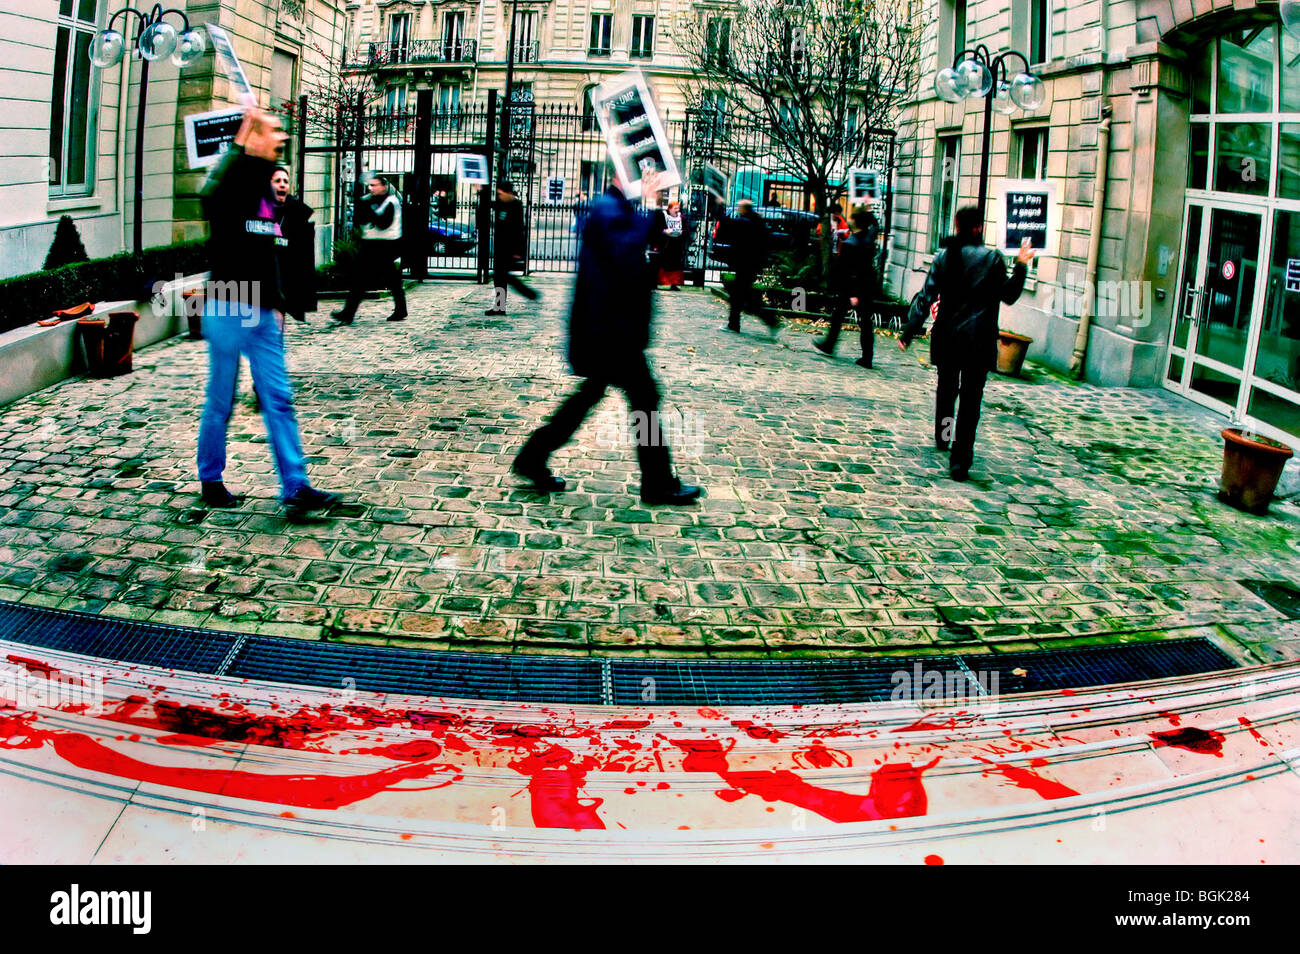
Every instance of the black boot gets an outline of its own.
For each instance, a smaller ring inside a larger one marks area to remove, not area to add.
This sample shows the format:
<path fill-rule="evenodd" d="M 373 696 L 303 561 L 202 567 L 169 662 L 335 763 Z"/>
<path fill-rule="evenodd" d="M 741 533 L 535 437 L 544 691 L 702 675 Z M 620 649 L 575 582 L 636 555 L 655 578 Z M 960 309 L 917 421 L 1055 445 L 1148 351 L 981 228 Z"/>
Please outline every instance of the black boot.
<path fill-rule="evenodd" d="M 544 494 L 558 492 L 563 492 L 568 487 L 563 479 L 556 477 L 545 463 L 534 460 L 522 453 L 512 463 L 512 472 L 518 476 L 531 482 L 533 491 Z"/>
<path fill-rule="evenodd" d="M 243 499 L 242 495 L 235 495 L 230 493 L 221 481 L 201 482 L 201 496 L 204 504 L 211 508 L 232 508 L 238 506 Z"/>

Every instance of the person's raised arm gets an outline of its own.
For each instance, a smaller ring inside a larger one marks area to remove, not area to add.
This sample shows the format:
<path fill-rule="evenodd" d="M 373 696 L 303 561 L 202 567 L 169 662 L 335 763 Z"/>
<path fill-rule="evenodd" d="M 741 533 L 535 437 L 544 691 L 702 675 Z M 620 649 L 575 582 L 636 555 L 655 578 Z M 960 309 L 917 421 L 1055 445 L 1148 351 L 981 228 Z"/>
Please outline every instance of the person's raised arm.
<path fill-rule="evenodd" d="M 1001 297 L 1002 302 L 1009 305 L 1014 303 L 1019 297 L 1022 292 L 1027 275 L 1027 266 L 1034 256 L 1034 252 L 1030 245 L 1030 240 L 1026 237 L 1022 242 L 1019 250 L 1015 258 L 1011 274 L 1003 286 Z"/>

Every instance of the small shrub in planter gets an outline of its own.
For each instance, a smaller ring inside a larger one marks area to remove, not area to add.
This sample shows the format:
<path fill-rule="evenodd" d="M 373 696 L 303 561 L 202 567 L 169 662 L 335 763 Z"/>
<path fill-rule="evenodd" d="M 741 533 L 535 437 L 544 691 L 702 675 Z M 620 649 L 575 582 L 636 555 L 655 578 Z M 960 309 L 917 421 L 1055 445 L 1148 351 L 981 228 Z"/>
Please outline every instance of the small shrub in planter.
<path fill-rule="evenodd" d="M 54 238 L 43 266 L 44 270 L 51 270 L 66 265 L 89 261 L 89 257 L 87 253 L 74 220 L 69 215 L 64 215 L 58 221 Z"/>

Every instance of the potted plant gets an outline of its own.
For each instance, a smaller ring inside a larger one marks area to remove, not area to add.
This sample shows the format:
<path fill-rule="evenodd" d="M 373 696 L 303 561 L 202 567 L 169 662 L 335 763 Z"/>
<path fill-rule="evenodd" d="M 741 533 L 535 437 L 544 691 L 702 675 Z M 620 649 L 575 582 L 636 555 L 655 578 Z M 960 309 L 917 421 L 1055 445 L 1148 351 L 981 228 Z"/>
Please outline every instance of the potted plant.
<path fill-rule="evenodd" d="M 1228 427 L 1221 432 L 1224 442 L 1224 457 L 1219 494 L 1220 500 L 1239 509 L 1259 515 L 1266 513 L 1286 463 L 1294 454 L 1289 446 L 1239 427 Z"/>
<path fill-rule="evenodd" d="M 998 330 L 998 352 L 997 371 L 1001 374 L 1011 376 L 1019 376 L 1029 347 L 1033 340 L 1032 338 L 1002 329 Z"/>
<path fill-rule="evenodd" d="M 91 377 L 104 378 L 132 372 L 133 338 L 135 325 L 139 317 L 136 312 L 112 312 L 101 318 L 81 318 L 76 322 L 80 334 L 85 367 Z"/>

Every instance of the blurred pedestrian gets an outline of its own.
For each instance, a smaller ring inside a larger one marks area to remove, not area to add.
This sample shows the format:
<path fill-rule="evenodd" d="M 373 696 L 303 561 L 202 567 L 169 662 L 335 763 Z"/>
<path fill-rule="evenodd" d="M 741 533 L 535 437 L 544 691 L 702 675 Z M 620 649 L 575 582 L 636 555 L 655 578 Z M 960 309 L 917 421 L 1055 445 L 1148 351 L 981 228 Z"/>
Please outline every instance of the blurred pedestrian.
<path fill-rule="evenodd" d="M 770 236 L 763 218 L 755 209 L 751 200 L 745 199 L 737 203 L 737 214 L 722 220 L 716 233 L 716 244 L 725 248 L 725 263 L 731 267 L 734 277 L 729 287 L 729 320 L 723 330 L 739 333 L 742 310 L 757 313 L 772 332 L 779 326 L 779 320 L 762 312 L 754 293 L 754 285 L 767 260 L 771 244 Z"/>
<path fill-rule="evenodd" d="M 617 186 L 611 186 L 593 202 L 583 233 L 569 324 L 568 356 L 573 373 L 585 379 L 580 386 L 527 441 L 514 460 L 513 470 L 541 493 L 565 491 L 566 482 L 552 473 L 548 462 L 552 454 L 570 440 L 610 386 L 623 390 L 631 409 L 641 473 L 640 499 L 647 504 L 688 504 L 700 497 L 701 488 L 684 484 L 673 472 L 670 452 L 664 439 L 659 416 L 660 393 L 644 352 L 650 343 L 654 278 L 645 256 L 652 239 L 652 216 L 636 209 Z M 643 175 L 644 200 L 649 204 L 659 175 Z"/>
<path fill-rule="evenodd" d="M 653 231 L 653 242 L 658 273 L 657 284 L 667 286 L 672 290 L 679 290 L 684 282 L 684 267 L 687 247 L 689 243 L 690 224 L 679 200 L 669 201 L 666 210 L 656 210 Z"/>
<path fill-rule="evenodd" d="M 965 206 L 955 214 L 956 231 L 935 255 L 923 286 L 912 301 L 908 320 L 898 344 L 903 351 L 922 330 L 934 303 L 939 301 L 931 333 L 930 360 L 937 370 L 934 442 L 940 451 L 951 451 L 950 474 L 955 481 L 968 479 L 986 379 L 997 363 L 998 316 L 1001 303 L 1014 304 L 1023 290 L 1027 266 L 1035 254 L 1026 239 L 1022 244 L 1009 277 L 1002 253 L 983 245 L 983 212 L 976 206 Z"/>
<path fill-rule="evenodd" d="M 815 347 L 829 355 L 834 354 L 845 316 L 852 309 L 859 323 L 862 354 L 856 363 L 865 368 L 872 368 L 874 351 L 874 302 L 881 297 L 881 285 L 876 265 L 879 225 L 874 215 L 865 207 L 860 207 L 852 213 L 852 232 L 842 244 L 840 252 L 832 261 L 830 276 L 831 289 L 834 299 L 828 333 L 824 339 L 814 342 Z"/>
<path fill-rule="evenodd" d="M 360 254 L 354 267 L 351 290 L 342 309 L 333 313 L 333 318 L 343 324 L 351 324 L 365 293 L 377 284 L 389 288 L 394 302 L 394 310 L 387 321 L 401 321 L 407 318 L 408 312 L 402 275 L 395 263 L 402 253 L 402 203 L 383 176 L 375 175 L 368 181 L 366 193 L 354 205 L 354 222 L 362 232 Z"/>
<path fill-rule="evenodd" d="M 505 307 L 508 286 L 512 288 L 529 300 L 537 299 L 537 292 L 512 274 L 524 270 L 526 244 L 525 227 L 522 204 L 515 193 L 513 184 L 504 178 L 497 184 L 497 198 L 494 204 L 493 247 L 494 255 L 493 265 L 494 285 L 492 306 L 484 314 L 491 316 L 502 316 L 506 314 Z"/>
<path fill-rule="evenodd" d="M 281 279 L 277 240 L 283 237 L 270 184 L 275 161 L 287 138 L 278 119 L 254 108 L 248 111 L 232 146 L 203 192 L 203 208 L 210 225 L 209 249 L 211 272 L 205 295 L 202 329 L 209 346 L 209 378 L 198 438 L 197 461 L 203 501 L 210 507 L 234 507 L 242 499 L 225 488 L 226 435 L 234 401 L 240 354 L 247 355 L 254 384 L 261 398 L 262 411 L 281 485 L 282 501 L 293 516 L 337 504 L 340 496 L 313 489 L 308 480 L 284 357 L 280 310 L 287 306 Z"/>

